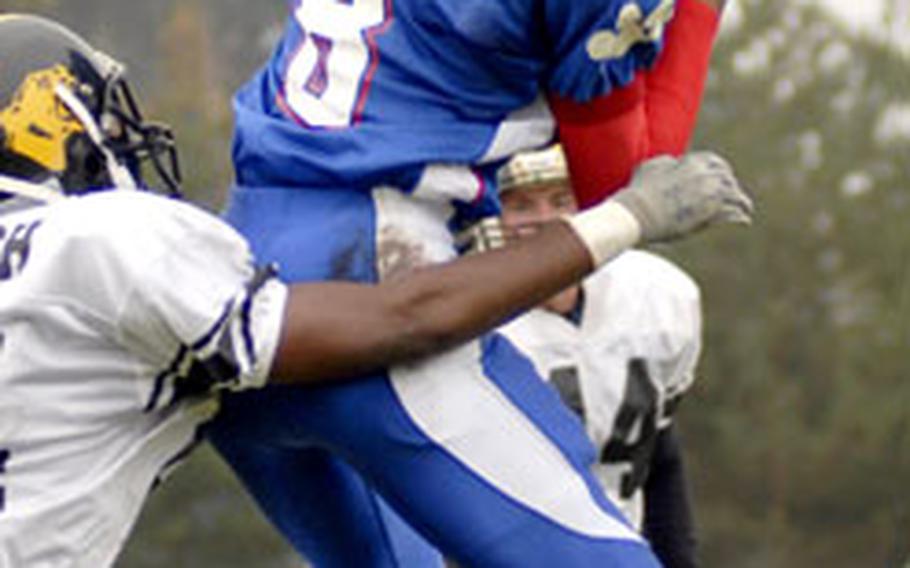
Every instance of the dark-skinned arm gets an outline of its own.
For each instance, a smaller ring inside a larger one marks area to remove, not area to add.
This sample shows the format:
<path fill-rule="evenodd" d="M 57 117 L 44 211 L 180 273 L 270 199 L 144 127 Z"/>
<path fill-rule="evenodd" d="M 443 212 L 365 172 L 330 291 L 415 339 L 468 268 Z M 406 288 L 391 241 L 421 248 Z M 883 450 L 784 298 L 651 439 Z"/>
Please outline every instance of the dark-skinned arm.
<path fill-rule="evenodd" d="M 321 283 L 291 286 L 282 336 L 273 366 L 272 382 L 306 382 L 355 376 L 445 350 L 495 327 L 514 314 L 535 305 L 561 289 L 587 275 L 594 267 L 591 255 L 567 223 L 558 222 L 547 228 L 535 237 L 498 250 L 420 269 L 405 276 L 375 285 L 344 283 Z"/>
<path fill-rule="evenodd" d="M 271 368 L 272 382 L 312 383 L 355 376 L 443 351 L 493 328 L 511 316 L 533 306 L 580 279 L 631 246 L 679 238 L 716 223 L 750 223 L 753 203 L 739 185 L 727 163 L 712 153 L 694 153 L 679 159 L 663 157 L 644 163 L 628 187 L 613 198 L 586 211 L 553 223 L 536 235 L 508 247 L 429 267 L 374 285 L 346 283 L 311 283 L 292 286 L 284 317 L 283 329 Z"/>

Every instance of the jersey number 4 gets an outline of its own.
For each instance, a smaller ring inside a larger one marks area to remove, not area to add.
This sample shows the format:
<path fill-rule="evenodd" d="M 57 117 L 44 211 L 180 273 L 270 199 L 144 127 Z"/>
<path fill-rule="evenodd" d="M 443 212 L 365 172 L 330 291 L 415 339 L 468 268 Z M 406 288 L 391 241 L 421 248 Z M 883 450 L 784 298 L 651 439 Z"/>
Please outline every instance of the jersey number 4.
<path fill-rule="evenodd" d="M 2 483 L 4 477 L 6 473 L 6 465 L 10 456 L 10 450 L 0 449 L 0 514 L 5 510 L 6 500 L 6 494 L 5 487 Z"/>
<path fill-rule="evenodd" d="M 657 412 L 658 392 L 651 380 L 646 363 L 643 359 L 636 358 L 629 361 L 627 382 L 622 404 L 617 413 L 609 442 L 603 448 L 600 459 L 605 463 L 624 463 L 630 465 L 630 470 L 622 476 L 620 493 L 623 498 L 629 498 L 643 485 L 648 475 L 651 458 L 657 438 Z"/>
<path fill-rule="evenodd" d="M 375 46 L 376 36 L 382 33 L 391 19 L 391 9 L 387 4 L 390 0 L 300 0 L 294 15 L 303 35 L 302 43 L 290 60 L 285 83 L 285 102 L 298 119 L 310 126 L 339 128 L 349 126 L 359 121 L 378 59 Z"/>
<path fill-rule="evenodd" d="M 610 437 L 603 447 L 600 458 L 603 463 L 622 465 L 629 470 L 622 475 L 620 491 L 622 498 L 629 498 L 642 486 L 648 475 L 650 462 L 657 438 L 657 414 L 658 392 L 651 379 L 644 359 L 636 358 L 629 361 L 627 369 L 628 376 L 622 402 L 616 414 Z M 553 369 L 550 374 L 550 382 L 557 390 L 564 403 L 584 420 L 586 416 L 577 368 L 570 366 Z"/>

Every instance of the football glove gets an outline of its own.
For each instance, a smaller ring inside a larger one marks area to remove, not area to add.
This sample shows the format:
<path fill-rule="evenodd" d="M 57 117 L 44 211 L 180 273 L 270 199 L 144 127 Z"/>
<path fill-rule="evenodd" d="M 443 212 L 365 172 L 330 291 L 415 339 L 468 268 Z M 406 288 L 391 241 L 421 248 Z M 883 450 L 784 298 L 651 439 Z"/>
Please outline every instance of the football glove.
<path fill-rule="evenodd" d="M 753 201 L 739 183 L 729 163 L 718 155 L 711 152 L 689 153 L 680 158 L 661 156 L 645 162 L 638 168 L 629 185 L 609 200 L 626 208 L 638 222 L 640 229 L 640 243 L 649 243 L 673 240 L 716 223 L 751 224 L 754 208 Z"/>

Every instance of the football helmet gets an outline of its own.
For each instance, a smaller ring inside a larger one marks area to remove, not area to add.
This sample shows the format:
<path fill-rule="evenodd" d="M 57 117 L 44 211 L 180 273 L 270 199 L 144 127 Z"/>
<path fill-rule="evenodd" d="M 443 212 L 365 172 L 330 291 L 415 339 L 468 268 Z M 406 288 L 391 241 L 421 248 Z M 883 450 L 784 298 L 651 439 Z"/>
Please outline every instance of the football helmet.
<path fill-rule="evenodd" d="M 124 76 L 124 67 L 112 58 L 93 48 L 73 32 L 54 22 L 32 15 L 0 15 L 0 175 L 43 185 L 65 194 L 74 194 L 109 188 L 145 188 L 142 177 L 142 164 L 148 161 L 163 183 L 163 191 L 179 195 L 180 173 L 172 131 L 167 125 L 145 122 Z"/>
<path fill-rule="evenodd" d="M 519 190 L 560 183 L 569 183 L 569 171 L 561 144 L 553 144 L 540 150 L 529 151 L 516 154 L 496 172 L 496 183 L 500 195 Z M 509 239 L 514 238 L 514 231 L 506 230 L 499 217 L 488 217 L 469 227 L 457 235 L 456 242 L 460 250 L 471 253 L 494 249 L 504 246 Z"/>
<path fill-rule="evenodd" d="M 527 188 L 551 183 L 568 182 L 569 178 L 568 170 L 564 154 L 560 144 L 554 144 L 541 150 L 525 152 L 516 155 L 497 172 L 498 189 L 501 194 L 517 189 Z"/>
<path fill-rule="evenodd" d="M 523 152 L 514 156 L 497 171 L 497 185 L 500 196 L 512 191 L 559 183 L 569 183 L 569 175 L 567 165 L 561 145 L 557 143 L 540 150 Z M 481 220 L 458 234 L 456 238 L 456 244 L 460 250 L 470 253 L 480 252 L 502 247 L 512 235 L 505 229 L 499 217 L 490 217 Z"/>

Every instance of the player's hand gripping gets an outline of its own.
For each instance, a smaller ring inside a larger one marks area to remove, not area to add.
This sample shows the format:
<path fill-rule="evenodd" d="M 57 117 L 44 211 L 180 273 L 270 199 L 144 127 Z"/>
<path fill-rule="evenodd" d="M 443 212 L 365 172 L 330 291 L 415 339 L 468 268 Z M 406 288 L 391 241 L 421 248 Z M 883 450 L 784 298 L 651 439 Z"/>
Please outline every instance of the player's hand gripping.
<path fill-rule="evenodd" d="M 722 158 L 710 152 L 697 152 L 678 158 L 663 156 L 647 161 L 638 168 L 629 186 L 601 204 L 566 219 L 590 252 L 594 266 L 600 266 L 628 247 L 678 238 L 717 223 L 751 224 L 754 207 L 752 201 L 739 184 L 729 164 Z"/>
<path fill-rule="evenodd" d="M 614 196 L 612 200 L 624 207 L 634 216 L 640 227 L 640 242 L 645 243 L 672 240 L 717 223 L 750 224 L 754 208 L 752 200 L 740 186 L 729 164 L 722 157 L 710 152 L 696 152 L 677 158 L 662 156 L 645 162 L 637 170 L 629 186 Z"/>

